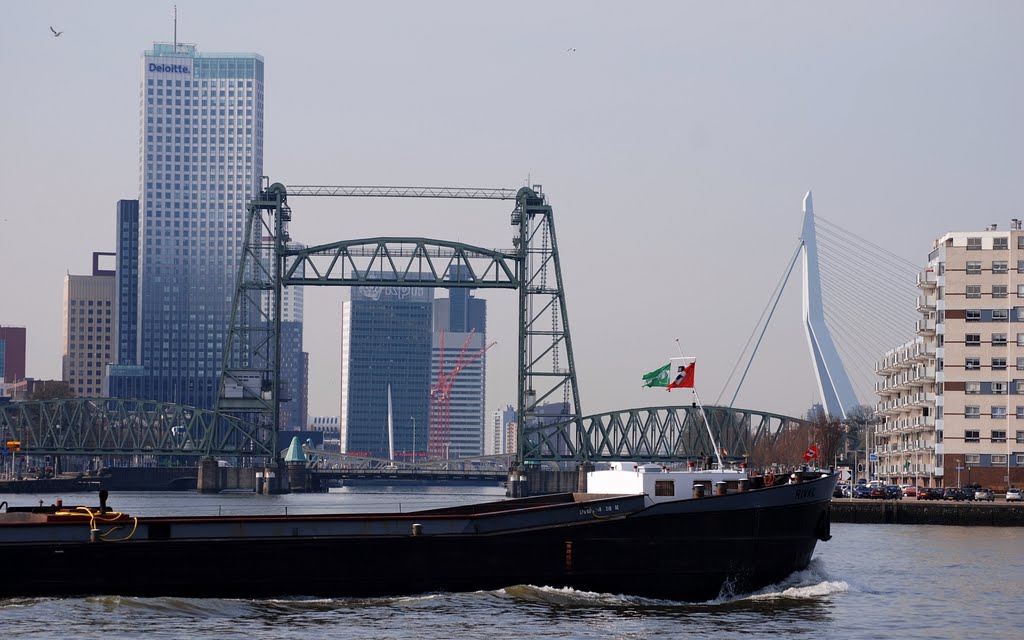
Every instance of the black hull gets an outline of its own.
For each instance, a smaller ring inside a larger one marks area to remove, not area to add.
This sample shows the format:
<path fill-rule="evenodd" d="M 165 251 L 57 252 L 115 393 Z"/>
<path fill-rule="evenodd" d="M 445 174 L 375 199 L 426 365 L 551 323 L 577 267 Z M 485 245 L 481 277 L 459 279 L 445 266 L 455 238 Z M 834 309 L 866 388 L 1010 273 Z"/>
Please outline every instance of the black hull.
<path fill-rule="evenodd" d="M 429 529 L 460 509 L 434 511 L 389 518 L 386 525 L 409 526 L 420 521 L 422 535 L 352 534 L 166 539 L 133 539 L 120 542 L 63 542 L 0 544 L 5 560 L 0 596 L 42 596 L 108 594 L 142 596 L 227 597 L 316 596 L 395 596 L 430 592 L 490 590 L 518 584 L 527 584 L 697 602 L 717 597 L 725 585 L 736 592 L 756 590 L 807 566 L 819 537 L 827 538 L 829 500 L 751 501 L 756 492 L 637 509 L 635 497 L 614 503 L 618 513 L 604 517 L 586 512 L 589 503 L 532 507 L 518 527 L 489 530 L 484 519 L 495 515 L 472 516 L 468 522 L 480 532 L 431 535 Z M 550 527 L 543 524 L 548 510 L 586 514 Z"/>

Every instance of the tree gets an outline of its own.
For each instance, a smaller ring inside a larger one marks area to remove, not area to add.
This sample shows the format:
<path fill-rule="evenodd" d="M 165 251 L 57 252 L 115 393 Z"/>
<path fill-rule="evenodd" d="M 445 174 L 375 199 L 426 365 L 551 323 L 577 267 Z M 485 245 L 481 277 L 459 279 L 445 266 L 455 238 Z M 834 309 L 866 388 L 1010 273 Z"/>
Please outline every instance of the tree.
<path fill-rule="evenodd" d="M 65 399 L 76 397 L 68 383 L 62 381 L 50 380 L 48 381 L 38 381 L 34 384 L 33 389 L 29 397 L 29 401 L 41 401 L 55 399 Z"/>

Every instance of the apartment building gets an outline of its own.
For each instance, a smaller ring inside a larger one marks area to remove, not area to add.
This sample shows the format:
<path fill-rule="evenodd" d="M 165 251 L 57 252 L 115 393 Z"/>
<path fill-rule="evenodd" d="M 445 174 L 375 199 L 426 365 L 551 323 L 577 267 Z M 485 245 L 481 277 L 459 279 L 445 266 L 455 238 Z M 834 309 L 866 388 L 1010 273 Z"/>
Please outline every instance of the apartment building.
<path fill-rule="evenodd" d="M 918 276 L 920 319 L 917 326 L 918 338 L 887 353 L 876 367 L 883 380 L 878 386 L 880 424 L 875 434 L 876 475 L 886 481 L 942 485 L 982 484 L 999 489 L 1024 484 L 1024 234 L 1019 220 L 1012 220 L 1010 230 L 998 230 L 996 224 L 981 232 L 950 232 L 935 241 L 925 270 Z"/>

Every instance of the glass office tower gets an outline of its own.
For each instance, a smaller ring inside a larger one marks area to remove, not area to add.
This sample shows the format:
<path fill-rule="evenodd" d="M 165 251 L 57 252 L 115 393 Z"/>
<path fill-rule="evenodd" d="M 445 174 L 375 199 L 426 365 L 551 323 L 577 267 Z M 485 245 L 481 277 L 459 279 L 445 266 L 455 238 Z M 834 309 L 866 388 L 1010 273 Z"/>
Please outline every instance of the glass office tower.
<path fill-rule="evenodd" d="M 391 456 L 400 461 L 423 460 L 427 454 L 432 335 L 433 289 L 395 286 L 361 286 L 352 288 L 351 300 L 342 304 L 342 341 L 340 443 L 342 451 L 350 454 L 386 458 Z M 391 389 L 391 431 L 389 435 L 388 394 Z"/>
<path fill-rule="evenodd" d="M 115 331 L 116 341 L 116 353 L 115 364 L 134 365 L 138 360 L 138 268 L 139 204 L 138 200 L 120 200 L 117 204 L 116 281 L 115 299 L 116 319 Z"/>
<path fill-rule="evenodd" d="M 255 54 L 208 54 L 198 52 L 195 45 L 157 43 L 142 57 L 140 167 L 138 365 L 134 382 L 124 387 L 122 394 L 207 408 L 214 407 L 233 297 L 247 203 L 258 191 L 263 168 L 264 68 L 263 58 Z"/>

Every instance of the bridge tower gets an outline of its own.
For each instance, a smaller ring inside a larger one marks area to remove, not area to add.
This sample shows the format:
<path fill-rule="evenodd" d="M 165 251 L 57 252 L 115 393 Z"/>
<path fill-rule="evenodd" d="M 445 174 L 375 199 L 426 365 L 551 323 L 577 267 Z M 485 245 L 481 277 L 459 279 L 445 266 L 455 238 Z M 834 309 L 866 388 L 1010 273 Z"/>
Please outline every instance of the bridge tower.
<path fill-rule="evenodd" d="M 844 366 L 837 352 L 824 317 L 813 208 L 812 193 L 808 190 L 803 201 L 804 216 L 801 237 L 801 248 L 803 267 L 803 322 L 820 396 L 827 414 L 835 418 L 846 419 L 846 411 L 859 404 Z"/>
<path fill-rule="evenodd" d="M 521 270 L 521 284 L 519 288 L 518 423 L 517 461 L 543 457 L 589 459 L 589 447 L 584 431 L 566 302 L 552 210 L 539 186 L 520 189 L 511 223 L 519 229 L 514 241 Z"/>
<path fill-rule="evenodd" d="M 282 264 L 281 257 L 289 240 L 287 224 L 291 219 L 285 186 L 276 183 L 261 191 L 248 205 L 242 247 L 229 327 L 225 342 L 223 363 L 216 406 L 216 413 L 236 416 L 249 426 L 253 440 L 265 444 L 270 452 L 278 452 L 277 435 L 280 413 L 281 330 Z"/>
<path fill-rule="evenodd" d="M 544 457 L 589 458 L 590 447 L 586 443 L 552 208 L 538 186 L 519 190 L 404 187 L 376 187 L 286 186 L 276 183 L 265 188 L 248 206 L 244 239 L 217 403 L 217 414 L 240 415 L 252 428 L 252 437 L 271 451 L 278 451 L 277 433 L 280 411 L 280 335 L 282 286 L 333 286 L 390 285 L 425 288 L 454 287 L 517 289 L 519 302 L 518 377 L 518 408 L 519 430 L 517 461 Z M 474 247 L 455 242 L 417 238 L 382 237 L 302 247 L 289 245 L 288 225 L 292 216 L 287 199 L 296 196 L 334 196 L 516 200 L 510 221 L 515 230 L 512 252 Z M 449 273 L 461 274 L 450 280 Z"/>

